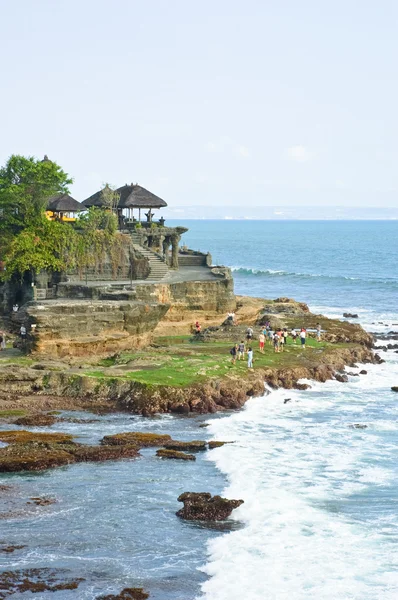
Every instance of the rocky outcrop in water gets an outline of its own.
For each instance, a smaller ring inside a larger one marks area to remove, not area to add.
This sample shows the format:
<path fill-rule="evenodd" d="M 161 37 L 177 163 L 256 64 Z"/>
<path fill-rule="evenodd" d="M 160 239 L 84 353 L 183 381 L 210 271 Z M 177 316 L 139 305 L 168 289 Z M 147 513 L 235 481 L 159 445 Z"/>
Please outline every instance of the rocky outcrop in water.
<path fill-rule="evenodd" d="M 39 471 L 70 464 L 77 462 L 88 462 L 112 460 L 137 457 L 139 453 L 136 445 L 110 446 L 89 446 L 74 442 L 71 435 L 67 434 L 47 433 L 49 434 L 32 433 L 27 431 L 20 430 L 16 431 L 0 431 L 0 440 L 9 445 L 0 449 L 0 472 Z"/>
<path fill-rule="evenodd" d="M 76 590 L 81 582 L 85 580 L 82 578 L 72 578 L 69 570 L 63 569 L 37 568 L 39 569 L 25 569 L 13 571 L 3 571 L 0 575 L 0 600 L 16 594 L 22 594 L 25 592 L 30 592 L 34 594 L 49 592 L 55 592 L 63 590 Z"/>
<path fill-rule="evenodd" d="M 114 594 L 104 595 L 98 596 L 96 600 L 146 600 L 149 598 L 149 594 L 145 592 L 143 588 L 125 588 L 118 594 Z"/>
<path fill-rule="evenodd" d="M 197 459 L 194 455 L 179 451 L 175 450 L 167 449 L 161 449 L 157 450 L 156 455 L 161 458 L 170 459 L 174 459 L 190 461 L 194 461 Z"/>
<path fill-rule="evenodd" d="M 190 520 L 217 521 L 224 520 L 229 517 L 233 510 L 243 504 L 244 500 L 230 500 L 217 495 L 212 497 L 210 493 L 203 493 L 185 492 L 178 497 L 178 501 L 183 503 L 184 507 L 175 514 L 183 519 Z"/>
<path fill-rule="evenodd" d="M 166 434 L 147 433 L 139 432 L 128 432 L 105 436 L 101 441 L 101 444 L 105 445 L 122 446 L 132 444 L 139 448 L 162 446 L 171 441 L 171 436 Z"/>
<path fill-rule="evenodd" d="M 203 451 L 207 449 L 207 446 L 205 441 L 194 440 L 190 441 L 178 441 L 172 440 L 165 443 L 164 446 L 165 448 L 170 450 L 185 451 Z"/>

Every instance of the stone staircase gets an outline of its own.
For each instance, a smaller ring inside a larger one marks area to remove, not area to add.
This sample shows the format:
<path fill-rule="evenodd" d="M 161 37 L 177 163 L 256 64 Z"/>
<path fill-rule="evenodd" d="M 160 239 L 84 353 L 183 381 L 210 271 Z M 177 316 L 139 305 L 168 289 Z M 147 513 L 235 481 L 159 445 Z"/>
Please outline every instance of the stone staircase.
<path fill-rule="evenodd" d="M 136 233 L 132 233 L 131 236 L 134 248 L 143 256 L 149 260 L 150 273 L 147 280 L 162 280 L 169 271 L 169 268 L 165 262 L 154 252 L 148 248 L 141 245 L 141 239 L 140 235 Z"/>

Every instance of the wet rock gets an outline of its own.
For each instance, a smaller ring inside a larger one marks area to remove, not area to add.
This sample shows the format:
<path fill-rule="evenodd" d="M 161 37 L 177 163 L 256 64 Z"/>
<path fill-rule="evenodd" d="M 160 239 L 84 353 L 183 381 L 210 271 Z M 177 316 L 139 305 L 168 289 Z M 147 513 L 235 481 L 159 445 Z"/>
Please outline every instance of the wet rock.
<path fill-rule="evenodd" d="M 221 447 L 226 444 L 233 443 L 233 442 L 215 441 L 209 441 L 208 445 L 209 449 L 214 449 L 220 447 Z"/>
<path fill-rule="evenodd" d="M 347 375 L 350 376 L 355 377 L 359 376 L 359 374 L 351 372 L 347 372 Z"/>
<path fill-rule="evenodd" d="M 291 401 L 291 398 L 288 398 L 284 399 L 284 404 L 286 404 Z"/>
<path fill-rule="evenodd" d="M 75 443 L 70 434 L 40 434 L 28 432 L 23 431 L 6 431 L 0 432 L 0 441 L 6 441 L 9 445 L 4 448 L 0 448 L 0 472 L 39 471 L 70 464 L 77 462 L 113 460 L 127 458 L 134 458 L 139 455 L 137 446 L 130 444 L 122 446 L 91 446 Z"/>
<path fill-rule="evenodd" d="M 30 500 L 32 500 L 35 505 L 40 506 L 45 506 L 53 504 L 57 502 L 58 501 L 54 498 L 48 497 L 31 497 Z M 31 502 L 27 502 L 27 504 L 31 504 Z"/>
<path fill-rule="evenodd" d="M 132 444 L 119 446 L 88 446 L 82 445 L 77 447 L 72 450 L 74 456 L 77 462 L 94 462 L 120 459 L 127 458 L 134 458 L 139 456 L 139 452 L 137 446 Z"/>
<path fill-rule="evenodd" d="M 294 386 L 295 389 L 300 390 L 306 390 L 311 388 L 311 385 L 303 383 L 296 383 Z"/>
<path fill-rule="evenodd" d="M 224 520 L 229 517 L 233 510 L 241 505 L 245 501 L 241 500 L 231 500 L 216 496 L 212 497 L 210 493 L 201 493 L 185 492 L 178 497 L 178 501 L 183 502 L 184 507 L 175 514 L 183 519 L 190 520 L 219 521 Z"/>
<path fill-rule="evenodd" d="M 101 441 L 101 445 L 134 445 L 137 447 L 150 447 L 163 446 L 167 442 L 171 440 L 171 436 L 164 434 L 133 432 L 127 432 L 118 434 L 105 436 Z"/>
<path fill-rule="evenodd" d="M 203 423 L 199 425 L 199 428 L 205 428 L 209 426 L 209 423 Z"/>
<path fill-rule="evenodd" d="M 96 600 L 146 600 L 149 598 L 149 594 L 144 591 L 143 588 L 125 588 L 118 594 L 113 594 L 98 596 Z"/>
<path fill-rule="evenodd" d="M 359 318 L 358 315 L 359 314 L 353 313 L 343 313 L 343 317 L 346 318 Z"/>
<path fill-rule="evenodd" d="M 165 443 L 164 446 L 167 449 L 174 450 L 201 451 L 206 450 L 206 442 L 197 440 L 187 441 L 178 441 L 172 440 Z"/>
<path fill-rule="evenodd" d="M 18 419 L 14 422 L 16 425 L 32 427 L 52 426 L 57 421 L 56 417 L 52 415 L 39 413 L 40 414 L 35 414 L 26 416 Z"/>
<path fill-rule="evenodd" d="M 9 545 L 5 546 L 0 546 L 0 552 L 7 553 L 12 553 L 16 550 L 18 550 L 22 549 L 26 547 L 26 545 Z M 0 593 L 1 594 L 1 590 Z M 1 595 L 0 596 L 1 599 Z"/>
<path fill-rule="evenodd" d="M 392 391 L 397 392 L 398 392 L 398 386 L 392 386 L 391 389 Z"/>
<path fill-rule="evenodd" d="M 366 375 L 368 374 L 367 370 L 364 370 L 364 369 L 360 371 L 359 374 L 362 375 Z"/>
<path fill-rule="evenodd" d="M 366 429 L 368 426 L 364 424 L 360 424 L 356 423 L 357 424 L 352 424 L 348 427 L 355 429 Z"/>
<path fill-rule="evenodd" d="M 34 593 L 43 593 L 47 591 L 54 592 L 64 590 L 75 590 L 84 579 L 82 578 L 74 578 L 68 577 L 69 571 L 62 569 L 57 569 L 43 568 L 41 569 L 25 569 L 13 571 L 3 571 L 0 575 L 0 599 L 4 599 L 9 596 L 19 593 L 29 592 Z"/>
<path fill-rule="evenodd" d="M 161 458 L 172 459 L 195 461 L 196 459 L 195 455 L 185 453 L 180 451 L 168 449 L 161 449 L 157 450 L 156 455 Z"/>
<path fill-rule="evenodd" d="M 348 376 L 345 374 L 336 373 L 335 376 L 334 375 L 336 381 L 343 382 L 348 382 Z"/>

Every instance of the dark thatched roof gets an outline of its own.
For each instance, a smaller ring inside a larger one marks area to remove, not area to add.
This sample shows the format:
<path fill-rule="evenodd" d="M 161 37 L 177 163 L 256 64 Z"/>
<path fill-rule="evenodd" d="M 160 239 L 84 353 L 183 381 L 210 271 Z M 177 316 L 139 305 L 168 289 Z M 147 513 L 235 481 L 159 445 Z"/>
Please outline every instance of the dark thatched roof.
<path fill-rule="evenodd" d="M 158 209 L 167 206 L 167 203 L 162 199 L 139 185 L 127 185 L 120 187 L 117 191 L 120 195 L 119 208 L 154 208 Z"/>
<path fill-rule="evenodd" d="M 83 201 L 82 204 L 87 208 L 92 206 L 99 207 L 104 207 L 103 189 L 106 189 L 107 185 L 106 187 L 100 190 L 88 198 Z"/>
<path fill-rule="evenodd" d="M 47 210 L 51 211 L 60 212 L 77 212 L 85 210 L 85 206 L 67 194 L 62 193 L 50 197 L 47 206 Z"/>
<path fill-rule="evenodd" d="M 159 209 L 168 205 L 165 201 L 139 185 L 126 185 L 116 190 L 120 197 L 118 204 L 118 208 L 154 208 Z M 95 206 L 99 207 L 103 206 L 102 189 L 83 201 L 83 205 L 86 207 Z"/>

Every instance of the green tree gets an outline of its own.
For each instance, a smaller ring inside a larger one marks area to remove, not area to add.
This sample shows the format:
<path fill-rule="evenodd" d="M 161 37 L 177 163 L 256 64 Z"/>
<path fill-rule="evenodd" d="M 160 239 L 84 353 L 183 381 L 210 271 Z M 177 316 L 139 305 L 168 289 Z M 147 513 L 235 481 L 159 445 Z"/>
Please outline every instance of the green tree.
<path fill-rule="evenodd" d="M 33 157 L 26 157 L 19 155 L 11 155 L 4 167 L 0 168 L 0 236 L 2 240 L 2 246 L 9 244 L 12 237 L 24 230 L 40 222 L 49 197 L 57 193 L 68 193 L 68 186 L 74 181 L 56 163 L 48 159 L 38 160 Z"/>

